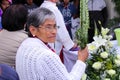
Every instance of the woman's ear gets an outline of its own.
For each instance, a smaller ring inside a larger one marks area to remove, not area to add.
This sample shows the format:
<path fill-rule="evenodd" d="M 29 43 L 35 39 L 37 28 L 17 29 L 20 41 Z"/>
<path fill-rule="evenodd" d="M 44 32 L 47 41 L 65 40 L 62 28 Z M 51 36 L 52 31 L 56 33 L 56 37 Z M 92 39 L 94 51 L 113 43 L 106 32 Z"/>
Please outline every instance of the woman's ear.
<path fill-rule="evenodd" d="M 29 28 L 29 30 L 33 36 L 33 37 L 36 36 L 37 32 L 37 28 L 35 28 L 35 27 L 31 25 Z"/>

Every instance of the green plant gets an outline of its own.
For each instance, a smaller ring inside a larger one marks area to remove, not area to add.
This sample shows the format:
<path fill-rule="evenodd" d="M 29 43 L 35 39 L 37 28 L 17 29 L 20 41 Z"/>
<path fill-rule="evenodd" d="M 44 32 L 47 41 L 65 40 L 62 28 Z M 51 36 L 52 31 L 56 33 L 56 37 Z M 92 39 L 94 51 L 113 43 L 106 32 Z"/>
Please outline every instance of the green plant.
<path fill-rule="evenodd" d="M 86 45 L 88 42 L 88 33 L 89 23 L 89 19 L 88 8 L 87 4 L 88 0 L 80 0 L 80 27 L 76 32 L 76 37 L 78 45 L 83 49 Z"/>

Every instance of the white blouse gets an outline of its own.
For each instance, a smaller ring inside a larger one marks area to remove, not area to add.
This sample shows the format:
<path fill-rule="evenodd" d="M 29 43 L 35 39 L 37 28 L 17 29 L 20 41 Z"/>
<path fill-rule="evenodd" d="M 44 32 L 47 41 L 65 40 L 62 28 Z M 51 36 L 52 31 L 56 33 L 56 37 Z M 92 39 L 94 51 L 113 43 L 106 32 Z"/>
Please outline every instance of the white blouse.
<path fill-rule="evenodd" d="M 20 80 L 80 80 L 81 77 L 85 71 L 86 65 L 86 64 L 79 60 L 77 60 L 71 71 L 71 72 L 68 73 L 67 70 L 61 61 L 58 55 L 51 51 L 43 42 L 36 38 L 29 38 L 27 39 L 22 43 L 17 52 L 16 59 L 16 69 L 18 74 L 20 78 Z"/>

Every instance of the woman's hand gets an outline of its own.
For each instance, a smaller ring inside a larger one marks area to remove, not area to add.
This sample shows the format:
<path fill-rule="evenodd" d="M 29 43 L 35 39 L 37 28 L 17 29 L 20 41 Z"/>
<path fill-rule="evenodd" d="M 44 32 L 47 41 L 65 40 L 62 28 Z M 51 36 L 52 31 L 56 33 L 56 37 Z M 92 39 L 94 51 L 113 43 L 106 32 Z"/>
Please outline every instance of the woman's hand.
<path fill-rule="evenodd" d="M 83 50 L 79 50 L 78 53 L 78 60 L 80 60 L 84 62 L 85 62 L 88 57 L 88 48 L 86 46 Z"/>

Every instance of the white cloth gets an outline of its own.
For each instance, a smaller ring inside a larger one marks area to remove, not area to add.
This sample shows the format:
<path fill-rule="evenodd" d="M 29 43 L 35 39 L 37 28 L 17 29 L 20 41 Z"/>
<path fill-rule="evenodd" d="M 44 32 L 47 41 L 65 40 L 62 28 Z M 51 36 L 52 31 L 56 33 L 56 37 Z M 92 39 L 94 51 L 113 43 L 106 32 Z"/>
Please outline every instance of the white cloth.
<path fill-rule="evenodd" d="M 22 43 L 17 52 L 16 59 L 16 69 L 18 74 L 20 78 L 20 80 L 80 80 L 81 77 L 84 72 L 86 67 L 85 63 L 81 62 L 83 61 L 77 60 L 70 73 L 68 73 L 66 68 L 65 67 L 62 63 L 58 55 L 51 51 L 43 42 L 36 38 L 29 38 L 27 39 Z"/>
<path fill-rule="evenodd" d="M 64 45 L 64 46 L 67 50 L 71 49 L 74 45 L 73 41 L 71 39 L 67 30 L 65 26 L 64 20 L 62 15 L 58 8 L 57 9 L 56 3 L 54 3 L 50 1 L 44 1 L 41 5 L 40 7 L 43 7 L 48 9 L 52 11 L 56 17 L 56 22 L 58 27 L 59 26 L 57 30 L 57 36 L 56 40 L 55 45 L 51 44 L 54 45 L 51 47 L 55 48 L 57 54 L 59 55 L 59 54 L 61 50 L 63 45 Z"/>
<path fill-rule="evenodd" d="M 78 51 L 68 51 L 65 49 L 63 49 L 64 59 L 64 64 L 67 69 L 67 70 L 69 73 L 72 69 L 77 60 L 78 55 Z"/>
<path fill-rule="evenodd" d="M 91 11 L 100 11 L 107 6 L 106 5 L 106 4 L 104 0 L 88 0 L 88 10 Z"/>

